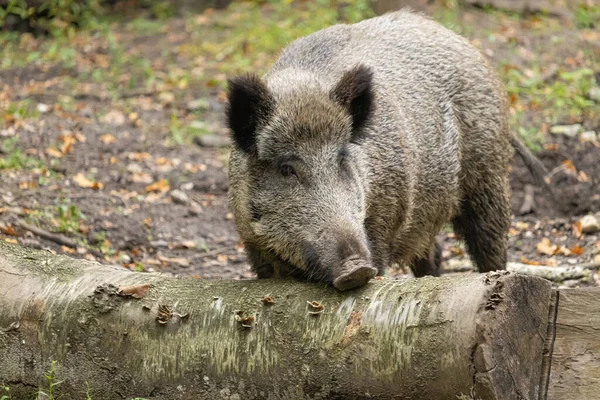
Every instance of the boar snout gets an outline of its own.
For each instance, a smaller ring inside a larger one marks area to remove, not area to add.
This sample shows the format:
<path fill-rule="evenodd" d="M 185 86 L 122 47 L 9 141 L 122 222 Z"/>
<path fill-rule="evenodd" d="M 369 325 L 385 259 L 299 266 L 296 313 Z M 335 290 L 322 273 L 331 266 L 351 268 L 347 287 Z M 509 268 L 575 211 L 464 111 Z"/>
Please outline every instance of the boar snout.
<path fill-rule="evenodd" d="M 336 230 L 322 235 L 320 240 L 313 246 L 305 246 L 305 261 L 313 268 L 312 274 L 316 276 L 327 276 L 330 284 L 340 291 L 349 290 L 363 286 L 376 275 L 377 271 L 371 264 L 371 255 L 364 235 Z"/>
<path fill-rule="evenodd" d="M 370 262 L 360 259 L 350 259 L 343 263 L 342 268 L 342 274 L 336 277 L 333 282 L 334 287 L 340 291 L 344 291 L 354 289 L 366 285 L 369 280 L 376 276 L 377 270 L 371 266 Z"/>

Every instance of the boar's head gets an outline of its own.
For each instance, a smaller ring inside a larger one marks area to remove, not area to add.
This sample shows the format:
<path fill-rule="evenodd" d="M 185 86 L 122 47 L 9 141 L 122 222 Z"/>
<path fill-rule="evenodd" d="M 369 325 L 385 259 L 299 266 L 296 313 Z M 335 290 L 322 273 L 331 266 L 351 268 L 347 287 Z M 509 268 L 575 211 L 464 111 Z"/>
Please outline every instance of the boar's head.
<path fill-rule="evenodd" d="M 275 267 L 283 266 L 307 280 L 331 283 L 341 291 L 365 285 L 378 271 L 371 265 L 371 254 L 364 226 L 368 188 L 368 172 L 365 152 L 362 146 L 374 108 L 373 74 L 369 68 L 359 65 L 343 73 L 341 77 L 328 85 L 311 73 L 295 70 L 285 70 L 274 73 L 264 81 L 253 75 L 239 76 L 229 80 L 227 119 L 234 143 L 230 164 L 230 203 L 238 228 L 247 248 L 260 253 L 258 258 Z M 256 253 L 250 260 L 256 264 Z"/>

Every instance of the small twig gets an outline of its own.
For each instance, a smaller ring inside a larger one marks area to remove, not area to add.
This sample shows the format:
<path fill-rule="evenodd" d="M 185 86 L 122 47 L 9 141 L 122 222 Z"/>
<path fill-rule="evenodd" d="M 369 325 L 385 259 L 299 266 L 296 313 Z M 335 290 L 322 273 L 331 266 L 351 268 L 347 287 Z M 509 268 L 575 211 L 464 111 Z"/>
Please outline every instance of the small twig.
<path fill-rule="evenodd" d="M 15 96 L 17 100 L 32 97 L 49 97 L 68 96 L 80 100 L 91 99 L 99 101 L 110 100 L 113 96 L 110 94 L 101 94 L 89 92 L 77 92 L 73 93 L 65 92 L 56 92 L 46 91 L 42 93 L 35 93 L 19 94 Z M 139 96 L 151 96 L 157 93 L 159 91 L 152 89 L 138 88 L 127 91 L 116 93 L 116 98 L 122 99 Z"/>
<path fill-rule="evenodd" d="M 235 248 L 235 246 L 228 246 L 226 247 L 218 248 L 214 250 L 203 253 L 193 258 L 193 259 L 204 258 L 220 254 L 227 251 L 236 249 Z"/>
<path fill-rule="evenodd" d="M 596 261 L 594 262 L 584 263 L 579 265 L 581 268 L 586 269 L 592 270 L 596 269 L 600 269 L 600 261 Z"/>
<path fill-rule="evenodd" d="M 525 194 L 523 202 L 519 212 L 519 215 L 523 215 L 531 213 L 535 208 L 534 197 L 534 188 L 532 185 L 526 184 L 524 188 L 524 194 Z"/>
<path fill-rule="evenodd" d="M 16 224 L 20 227 L 26 230 L 31 232 L 36 235 L 56 243 L 72 248 L 76 248 L 78 246 L 71 239 L 59 234 L 51 233 L 33 225 L 31 225 L 22 221 L 16 221 Z"/>

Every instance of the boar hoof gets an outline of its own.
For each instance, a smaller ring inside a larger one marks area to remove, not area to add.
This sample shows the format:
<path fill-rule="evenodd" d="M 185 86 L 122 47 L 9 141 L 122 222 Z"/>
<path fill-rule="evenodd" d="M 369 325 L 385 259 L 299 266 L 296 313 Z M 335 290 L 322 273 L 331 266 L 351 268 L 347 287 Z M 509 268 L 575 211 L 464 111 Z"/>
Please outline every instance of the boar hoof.
<path fill-rule="evenodd" d="M 363 263 L 357 264 L 354 265 L 350 268 L 345 269 L 346 272 L 336 278 L 333 282 L 334 287 L 340 291 L 344 291 L 354 289 L 366 285 L 370 279 L 376 276 L 377 270 L 369 265 Z"/>

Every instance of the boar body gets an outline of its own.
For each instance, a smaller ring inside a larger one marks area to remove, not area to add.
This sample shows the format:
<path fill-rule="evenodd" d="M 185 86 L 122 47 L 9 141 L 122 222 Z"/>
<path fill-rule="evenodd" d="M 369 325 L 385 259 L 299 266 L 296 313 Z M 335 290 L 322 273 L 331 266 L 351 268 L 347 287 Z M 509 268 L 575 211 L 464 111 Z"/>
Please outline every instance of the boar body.
<path fill-rule="evenodd" d="M 250 263 L 259 278 L 288 275 L 330 283 L 342 290 L 359 287 L 394 263 L 410 266 L 416 276 L 439 275 L 440 249 L 434 238 L 445 223 L 452 223 L 455 233 L 466 242 L 469 253 L 480 272 L 506 268 L 506 237 L 510 223 L 509 186 L 509 165 L 513 152 L 507 120 L 506 94 L 491 65 L 468 41 L 427 18 L 404 10 L 349 25 L 336 25 L 292 42 L 262 79 L 251 74 L 230 79 L 227 116 L 234 143 L 230 161 L 230 205 Z"/>

